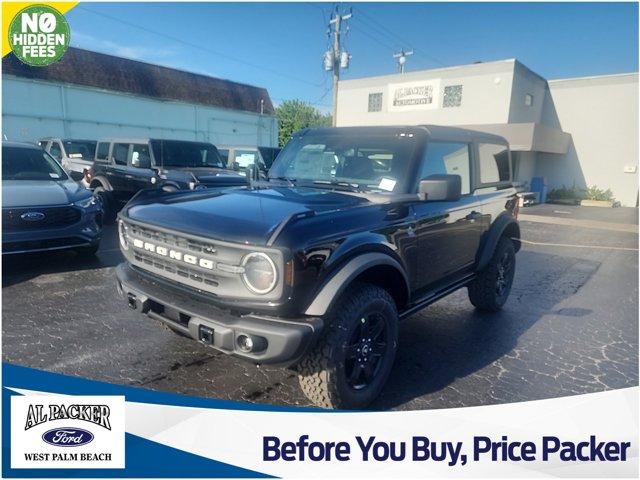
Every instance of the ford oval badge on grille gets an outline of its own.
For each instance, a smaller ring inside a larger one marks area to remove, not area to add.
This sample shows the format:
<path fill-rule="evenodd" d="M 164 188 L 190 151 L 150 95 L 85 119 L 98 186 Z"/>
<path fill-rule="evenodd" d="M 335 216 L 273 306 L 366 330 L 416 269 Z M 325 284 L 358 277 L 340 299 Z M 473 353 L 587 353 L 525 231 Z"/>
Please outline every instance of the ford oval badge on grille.
<path fill-rule="evenodd" d="M 32 222 L 40 221 L 44 219 L 45 218 L 45 214 L 41 212 L 34 211 L 30 211 L 30 212 L 23 213 L 20 217 L 22 220 Z"/>
<path fill-rule="evenodd" d="M 42 436 L 43 441 L 51 445 L 65 447 L 71 447 L 80 446 L 89 443 L 94 439 L 94 435 L 90 432 L 86 430 L 78 428 L 57 428 L 45 432 Z"/>

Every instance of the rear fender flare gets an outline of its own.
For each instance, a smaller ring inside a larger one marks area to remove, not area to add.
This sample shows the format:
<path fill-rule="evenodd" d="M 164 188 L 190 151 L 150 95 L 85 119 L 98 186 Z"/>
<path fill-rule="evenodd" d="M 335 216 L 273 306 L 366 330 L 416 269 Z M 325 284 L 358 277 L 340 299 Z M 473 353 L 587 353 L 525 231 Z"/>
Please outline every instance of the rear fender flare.
<path fill-rule="evenodd" d="M 496 247 L 501 237 L 508 233 L 508 238 L 520 238 L 520 228 L 516 219 L 511 215 L 505 212 L 499 215 L 485 235 L 478 253 L 476 270 L 479 271 L 485 268 L 488 264 L 492 257 Z M 516 252 L 520 247 L 520 242 L 515 242 Z"/>
<path fill-rule="evenodd" d="M 405 272 L 400 263 L 390 256 L 379 252 L 363 253 L 355 257 L 350 260 L 326 280 L 323 286 L 306 309 L 305 314 L 312 316 L 323 316 L 329 311 L 331 307 L 344 291 L 360 274 L 373 267 L 382 266 L 389 266 L 395 269 L 401 274 L 404 281 L 408 293 L 409 291 L 409 283 Z"/>

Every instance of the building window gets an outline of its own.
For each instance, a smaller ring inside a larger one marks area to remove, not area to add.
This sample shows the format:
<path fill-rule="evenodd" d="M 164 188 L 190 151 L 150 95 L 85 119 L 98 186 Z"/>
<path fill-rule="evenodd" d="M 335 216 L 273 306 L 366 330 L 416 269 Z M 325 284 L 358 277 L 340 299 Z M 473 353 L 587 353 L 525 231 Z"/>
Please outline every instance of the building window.
<path fill-rule="evenodd" d="M 444 91 L 443 107 L 458 107 L 461 105 L 462 97 L 462 85 L 452 85 L 448 86 L 445 86 Z"/>
<path fill-rule="evenodd" d="M 525 106 L 531 107 L 533 104 L 533 95 L 529 94 L 525 94 Z"/>
<path fill-rule="evenodd" d="M 380 92 L 378 93 L 370 93 L 368 100 L 368 112 L 378 112 L 382 110 L 382 95 L 384 95 Z"/>

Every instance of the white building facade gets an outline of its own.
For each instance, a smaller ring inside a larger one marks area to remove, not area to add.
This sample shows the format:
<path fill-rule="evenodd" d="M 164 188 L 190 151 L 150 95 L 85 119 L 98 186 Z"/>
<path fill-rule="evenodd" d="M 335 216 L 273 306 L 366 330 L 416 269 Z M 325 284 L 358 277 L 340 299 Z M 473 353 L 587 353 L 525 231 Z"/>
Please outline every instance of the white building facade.
<path fill-rule="evenodd" d="M 564 186 L 582 188 L 594 185 L 604 190 L 611 189 L 616 200 L 625 206 L 638 206 L 638 73 L 549 81 L 533 72 L 515 59 L 344 81 L 339 82 L 337 126 L 432 124 L 458 126 L 502 135 L 509 141 L 513 154 L 513 168 L 515 179 L 526 184 L 534 177 L 545 177 L 549 189 Z"/>
<path fill-rule="evenodd" d="M 96 140 L 103 138 L 157 138 L 207 141 L 221 145 L 264 146 L 278 146 L 278 124 L 268 92 L 262 88 L 89 51 L 71 48 L 60 62 L 47 67 L 30 67 L 21 63 L 10 54 L 3 59 L 2 96 L 3 137 L 11 141 L 34 142 L 44 137 Z"/>

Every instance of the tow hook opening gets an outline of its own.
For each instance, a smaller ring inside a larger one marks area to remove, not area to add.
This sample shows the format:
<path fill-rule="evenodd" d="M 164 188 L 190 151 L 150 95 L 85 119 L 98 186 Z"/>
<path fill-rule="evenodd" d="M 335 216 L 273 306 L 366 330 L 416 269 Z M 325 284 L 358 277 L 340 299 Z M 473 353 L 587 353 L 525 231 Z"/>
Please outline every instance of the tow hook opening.
<path fill-rule="evenodd" d="M 127 302 L 130 309 L 136 310 L 137 308 L 137 299 L 135 295 L 131 293 L 128 293 L 127 298 Z"/>
<path fill-rule="evenodd" d="M 208 327 L 201 325 L 199 328 L 199 340 L 203 343 L 207 345 L 213 345 L 214 341 L 214 330 Z"/>

